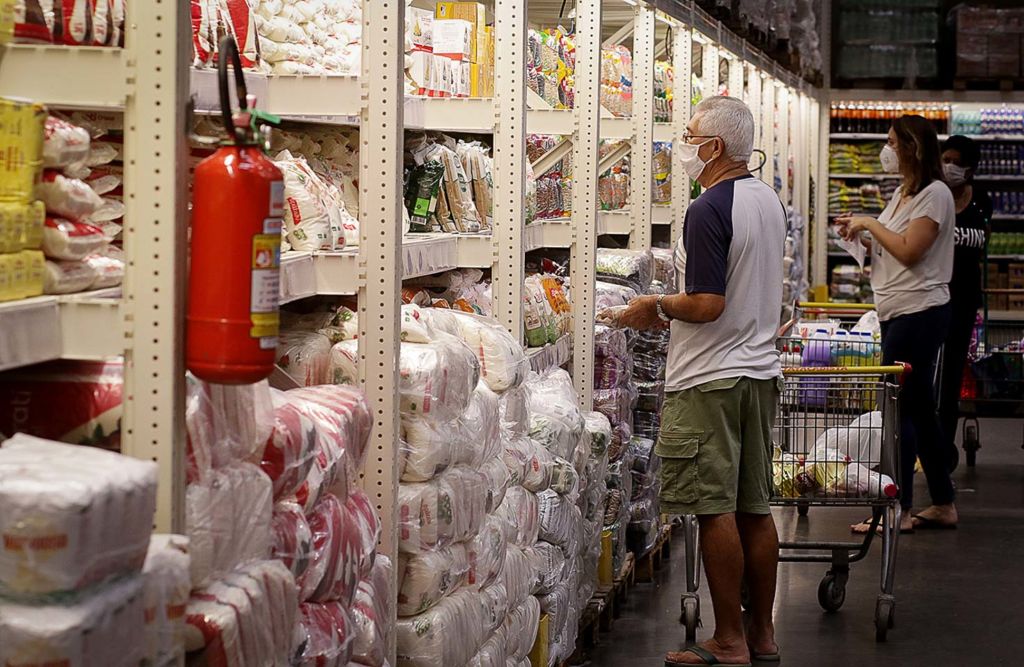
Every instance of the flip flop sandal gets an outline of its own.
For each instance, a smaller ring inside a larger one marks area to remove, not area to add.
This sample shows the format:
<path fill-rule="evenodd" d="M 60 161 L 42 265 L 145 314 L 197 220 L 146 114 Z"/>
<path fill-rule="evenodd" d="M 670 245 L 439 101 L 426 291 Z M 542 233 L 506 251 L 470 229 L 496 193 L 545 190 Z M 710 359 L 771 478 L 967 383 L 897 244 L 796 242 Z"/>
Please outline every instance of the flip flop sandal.
<path fill-rule="evenodd" d="M 710 651 L 698 646 L 694 646 L 688 648 L 681 652 L 682 654 L 691 653 L 700 658 L 704 662 L 700 663 L 687 663 L 674 661 L 666 658 L 664 662 L 665 667 L 684 667 L 695 664 L 712 665 L 719 665 L 723 667 L 752 667 L 750 663 L 724 663 L 718 660 Z"/>
<path fill-rule="evenodd" d="M 851 533 L 859 535 L 866 534 L 871 524 L 872 520 L 869 516 L 869 518 L 851 527 Z M 900 529 L 900 534 L 913 534 L 915 527 Z M 875 530 L 876 534 L 881 535 L 882 533 L 882 525 L 880 521 Z M 864 530 L 857 530 L 861 526 L 865 526 Z"/>
<path fill-rule="evenodd" d="M 779 651 L 771 653 L 756 653 L 751 651 L 752 660 L 758 662 L 781 662 L 781 655 Z"/>
<path fill-rule="evenodd" d="M 957 524 L 950 524 L 919 515 L 913 515 L 913 519 L 916 523 L 914 527 L 915 529 L 924 530 L 953 530 L 957 528 Z"/>

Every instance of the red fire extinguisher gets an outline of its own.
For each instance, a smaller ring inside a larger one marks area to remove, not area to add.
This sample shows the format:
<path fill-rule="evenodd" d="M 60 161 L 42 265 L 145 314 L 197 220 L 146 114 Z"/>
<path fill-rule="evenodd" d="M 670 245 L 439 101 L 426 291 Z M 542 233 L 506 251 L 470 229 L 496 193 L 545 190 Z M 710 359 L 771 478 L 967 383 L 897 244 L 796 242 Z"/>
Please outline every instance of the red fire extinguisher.
<path fill-rule="evenodd" d="M 214 154 L 196 166 L 193 185 L 186 349 L 187 369 L 201 379 L 222 384 L 252 383 L 267 377 L 273 369 L 279 330 L 279 278 L 281 231 L 283 210 L 283 174 L 265 154 L 255 119 L 265 118 L 250 108 L 238 51 L 234 40 L 227 36 L 220 44 L 218 68 L 222 117 L 229 137 Z M 227 67 L 229 58 L 233 67 L 240 112 L 231 114 Z"/>

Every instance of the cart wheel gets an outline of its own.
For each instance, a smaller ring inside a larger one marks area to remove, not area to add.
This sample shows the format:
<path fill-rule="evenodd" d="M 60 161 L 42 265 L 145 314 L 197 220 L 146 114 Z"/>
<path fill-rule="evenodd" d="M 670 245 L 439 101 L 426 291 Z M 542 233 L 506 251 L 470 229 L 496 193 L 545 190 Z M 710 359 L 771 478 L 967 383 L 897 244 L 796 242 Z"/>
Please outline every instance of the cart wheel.
<path fill-rule="evenodd" d="M 696 594 L 684 594 L 681 601 L 682 611 L 682 615 L 680 621 L 685 625 L 686 641 L 695 641 L 696 637 L 697 629 L 700 623 L 700 601 Z"/>
<path fill-rule="evenodd" d="M 839 583 L 835 574 L 829 571 L 819 584 L 818 593 L 818 599 L 819 603 L 824 610 L 831 613 L 838 611 L 842 606 L 845 600 L 846 591 L 845 584 Z"/>
<path fill-rule="evenodd" d="M 968 467 L 975 467 L 976 463 L 976 452 L 981 448 L 977 422 L 974 423 L 965 423 L 963 431 L 963 448 L 965 453 L 966 463 Z"/>
<path fill-rule="evenodd" d="M 809 503 L 799 503 L 797 506 L 798 515 L 802 517 L 808 516 L 809 512 Z"/>
<path fill-rule="evenodd" d="M 887 632 L 895 626 L 895 604 L 893 600 L 879 597 L 876 604 L 875 618 L 876 634 L 876 642 L 885 642 L 887 638 Z"/>

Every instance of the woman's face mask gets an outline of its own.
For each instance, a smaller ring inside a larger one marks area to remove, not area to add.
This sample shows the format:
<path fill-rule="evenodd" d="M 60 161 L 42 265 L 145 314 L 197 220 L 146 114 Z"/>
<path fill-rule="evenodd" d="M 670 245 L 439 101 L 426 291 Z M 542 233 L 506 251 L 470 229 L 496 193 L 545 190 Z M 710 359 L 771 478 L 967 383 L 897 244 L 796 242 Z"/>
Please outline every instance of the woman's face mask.
<path fill-rule="evenodd" d="M 947 184 L 952 187 L 959 187 L 967 182 L 967 176 L 969 169 L 951 162 L 943 163 L 943 170 Z"/>
<path fill-rule="evenodd" d="M 899 158 L 897 153 L 891 145 L 887 144 L 882 149 L 879 156 L 883 171 L 887 173 L 899 173 Z"/>

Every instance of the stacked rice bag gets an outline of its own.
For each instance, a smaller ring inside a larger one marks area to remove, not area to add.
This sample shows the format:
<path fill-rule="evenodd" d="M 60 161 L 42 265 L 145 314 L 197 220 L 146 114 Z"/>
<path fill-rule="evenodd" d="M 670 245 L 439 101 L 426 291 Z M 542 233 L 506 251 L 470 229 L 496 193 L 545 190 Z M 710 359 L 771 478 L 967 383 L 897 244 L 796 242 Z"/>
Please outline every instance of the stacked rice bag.
<path fill-rule="evenodd" d="M 174 618 L 188 591 L 188 560 L 182 541 L 171 555 L 156 541 L 151 548 L 150 534 L 156 505 L 157 465 L 85 446 L 67 445 L 20 434 L 4 442 L 0 450 L 0 536 L 5 547 L 0 552 L 0 662 L 7 664 L 65 664 L 131 666 L 180 652 L 180 621 Z"/>
<path fill-rule="evenodd" d="M 109 134 L 94 145 L 93 139 L 109 132 L 111 125 L 90 124 L 93 132 L 54 115 L 46 119 L 46 136 L 43 148 L 43 175 L 35 191 L 47 210 L 42 232 L 42 250 L 46 257 L 43 279 L 44 292 L 48 294 L 65 294 L 119 286 L 123 280 L 125 268 L 123 251 L 111 241 L 120 234 L 121 226 L 117 222 L 123 216 L 124 206 L 121 200 L 121 168 L 113 162 L 120 159 L 122 139 L 116 134 Z"/>

